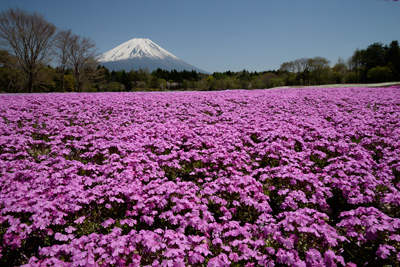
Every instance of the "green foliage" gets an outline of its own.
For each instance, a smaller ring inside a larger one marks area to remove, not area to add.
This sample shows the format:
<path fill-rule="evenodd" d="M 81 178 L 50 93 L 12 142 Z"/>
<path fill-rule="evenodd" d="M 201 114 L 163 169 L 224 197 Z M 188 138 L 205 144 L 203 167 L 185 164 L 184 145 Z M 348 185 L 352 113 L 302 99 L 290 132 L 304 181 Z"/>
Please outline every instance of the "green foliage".
<path fill-rule="evenodd" d="M 73 92 L 75 88 L 75 81 L 72 75 L 64 75 L 65 85 L 65 90 L 68 92 Z"/>
<path fill-rule="evenodd" d="M 385 82 L 389 81 L 391 75 L 391 71 L 389 67 L 385 67 L 377 66 L 378 67 L 371 68 L 368 72 L 367 76 L 369 81 L 374 82 Z"/>
<path fill-rule="evenodd" d="M 374 43 L 367 47 L 367 49 L 359 50 L 355 51 L 351 60 L 354 66 L 353 71 L 360 74 L 359 81 L 357 82 L 371 82 L 394 81 L 400 81 L 400 49 L 398 41 L 393 41 L 388 45 L 384 45 L 381 43 Z"/>

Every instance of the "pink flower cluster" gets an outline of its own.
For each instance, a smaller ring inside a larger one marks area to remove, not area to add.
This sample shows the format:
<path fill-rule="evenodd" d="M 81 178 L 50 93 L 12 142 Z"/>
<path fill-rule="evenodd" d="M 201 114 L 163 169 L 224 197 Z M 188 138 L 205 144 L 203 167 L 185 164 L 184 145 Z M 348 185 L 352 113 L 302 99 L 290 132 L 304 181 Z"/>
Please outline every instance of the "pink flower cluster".
<path fill-rule="evenodd" d="M 400 87 L 383 88 L 345 88 L 258 90 L 252 91 L 71 94 L 0 95 L 0 265 L 51 266 L 273 266 L 360 266 L 366 263 L 399 265 L 400 259 Z"/>

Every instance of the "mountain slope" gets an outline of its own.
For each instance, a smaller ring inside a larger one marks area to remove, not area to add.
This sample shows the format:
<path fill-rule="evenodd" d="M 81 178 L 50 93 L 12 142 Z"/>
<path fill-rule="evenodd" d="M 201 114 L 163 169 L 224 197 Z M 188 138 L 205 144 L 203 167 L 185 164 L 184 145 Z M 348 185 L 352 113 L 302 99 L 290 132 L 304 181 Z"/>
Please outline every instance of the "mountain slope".
<path fill-rule="evenodd" d="M 166 70 L 174 70 L 181 71 L 185 70 L 189 71 L 194 70 L 198 72 L 206 73 L 206 72 L 191 65 L 183 61 L 177 57 L 148 39 L 138 38 L 134 38 L 120 45 L 101 55 L 98 60 L 99 60 L 100 64 L 111 70 L 123 70 L 128 71 L 148 68 L 149 71 L 153 71 L 159 68 Z"/>

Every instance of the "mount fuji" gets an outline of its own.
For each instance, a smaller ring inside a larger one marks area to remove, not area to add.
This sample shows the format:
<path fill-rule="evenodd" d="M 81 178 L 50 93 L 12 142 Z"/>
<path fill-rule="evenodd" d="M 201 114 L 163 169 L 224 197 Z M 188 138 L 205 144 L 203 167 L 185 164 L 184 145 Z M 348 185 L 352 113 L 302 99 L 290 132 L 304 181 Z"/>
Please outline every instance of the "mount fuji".
<path fill-rule="evenodd" d="M 134 38 L 116 47 L 101 55 L 98 59 L 101 65 L 103 65 L 110 70 L 116 70 L 114 71 L 123 70 L 128 71 L 142 69 L 148 69 L 150 72 L 160 68 L 164 70 L 174 70 L 181 71 L 185 70 L 190 71 L 194 70 L 198 72 L 207 73 L 206 71 L 197 68 L 185 62 L 153 42 L 149 39 L 139 38 Z"/>

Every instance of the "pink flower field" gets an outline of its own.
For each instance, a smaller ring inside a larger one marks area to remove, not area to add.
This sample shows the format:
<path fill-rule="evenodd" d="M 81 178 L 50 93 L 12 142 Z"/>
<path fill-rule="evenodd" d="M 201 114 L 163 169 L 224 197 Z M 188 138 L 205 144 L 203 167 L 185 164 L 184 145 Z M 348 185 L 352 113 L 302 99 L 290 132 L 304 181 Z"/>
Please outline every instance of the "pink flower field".
<path fill-rule="evenodd" d="M 0 266 L 301 266 L 400 266 L 400 87 L 381 88 L 320 88 L 259 90 L 251 91 L 126 93 L 0 95 Z"/>

